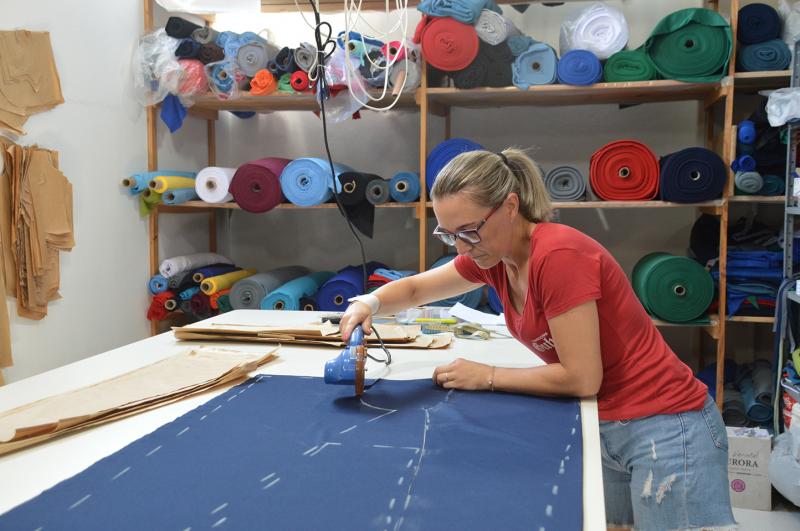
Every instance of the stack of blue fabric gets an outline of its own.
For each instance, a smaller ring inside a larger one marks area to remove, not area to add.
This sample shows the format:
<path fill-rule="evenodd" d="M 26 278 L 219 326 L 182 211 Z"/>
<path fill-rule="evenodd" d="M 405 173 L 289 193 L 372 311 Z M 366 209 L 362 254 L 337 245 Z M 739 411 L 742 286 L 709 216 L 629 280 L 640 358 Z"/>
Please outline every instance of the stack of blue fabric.
<path fill-rule="evenodd" d="M 786 150 L 786 127 L 772 128 L 767 119 L 766 106 L 767 98 L 763 96 L 757 108 L 748 119 L 739 122 L 737 130 L 737 155 L 731 166 L 735 173 L 735 194 L 740 195 L 780 196 L 785 194 Z"/>
<path fill-rule="evenodd" d="M 761 2 L 743 6 L 738 12 L 737 38 L 740 44 L 737 56 L 737 71 L 749 72 L 754 71 L 775 71 L 788 69 L 791 59 L 791 53 L 788 46 L 781 38 L 781 18 L 774 8 Z"/>

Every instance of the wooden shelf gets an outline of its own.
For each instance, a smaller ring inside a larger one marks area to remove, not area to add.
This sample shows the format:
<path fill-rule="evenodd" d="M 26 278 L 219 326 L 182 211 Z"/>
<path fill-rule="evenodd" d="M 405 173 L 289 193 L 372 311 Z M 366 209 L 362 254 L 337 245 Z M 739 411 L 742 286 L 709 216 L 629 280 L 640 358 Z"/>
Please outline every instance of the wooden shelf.
<path fill-rule="evenodd" d="M 232 111 L 251 111 L 260 112 L 283 111 L 318 111 L 319 107 L 314 94 L 308 93 L 297 94 L 277 93 L 265 96 L 254 96 L 244 92 L 239 98 L 231 100 L 222 100 L 212 95 L 201 96 L 195 99 L 195 104 L 188 109 L 196 114 L 225 110 Z M 403 93 L 393 109 L 418 109 L 414 93 Z M 390 95 L 379 102 L 367 102 L 378 107 L 390 105 L 394 98 Z M 372 95 L 377 97 L 377 93 Z"/>
<path fill-rule="evenodd" d="M 784 70 L 782 71 L 744 72 L 739 72 L 735 73 L 733 82 L 735 91 L 755 91 L 767 89 L 775 89 L 789 86 L 791 70 Z"/>
<path fill-rule="evenodd" d="M 774 317 L 766 316 L 733 316 L 726 319 L 730 322 L 755 323 L 774 324 Z"/>
<path fill-rule="evenodd" d="M 654 318 L 651 318 L 654 324 L 658 327 L 673 327 L 696 328 L 701 328 L 714 339 L 719 339 L 720 333 L 719 335 L 720 326 L 719 317 L 716 315 L 709 316 L 710 322 L 708 323 L 677 323 L 669 322 Z"/>
<path fill-rule="evenodd" d="M 177 205 L 169 205 L 161 203 L 156 206 L 160 212 L 169 213 L 192 213 L 205 210 L 221 209 L 234 210 L 242 210 L 238 203 L 232 202 L 214 204 L 196 200 L 187 202 Z M 287 209 L 291 210 L 302 209 L 337 209 L 337 203 L 326 203 L 319 205 L 305 207 L 289 203 L 281 203 L 274 209 Z M 419 207 L 419 202 L 402 203 L 398 202 L 389 202 L 375 206 L 378 208 L 404 208 L 415 209 Z"/>
<path fill-rule="evenodd" d="M 733 195 L 729 197 L 729 202 L 756 203 L 776 203 L 783 204 L 785 201 L 785 195 L 775 196 L 745 195 Z"/>
<path fill-rule="evenodd" d="M 635 209 L 658 208 L 699 208 L 710 209 L 714 211 L 721 211 L 723 204 L 723 200 L 708 201 L 699 203 L 680 203 L 660 201 L 586 201 L 564 202 L 552 202 L 553 209 L 588 209 L 592 208 L 607 209 Z M 432 202 L 428 201 L 425 206 L 432 209 Z"/>

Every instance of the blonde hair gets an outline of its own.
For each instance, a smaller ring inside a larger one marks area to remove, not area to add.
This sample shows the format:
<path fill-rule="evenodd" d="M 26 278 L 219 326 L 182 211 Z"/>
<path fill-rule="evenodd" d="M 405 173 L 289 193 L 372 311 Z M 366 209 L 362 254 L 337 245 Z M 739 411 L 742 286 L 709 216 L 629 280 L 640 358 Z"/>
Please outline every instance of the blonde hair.
<path fill-rule="evenodd" d="M 455 157 L 439 172 L 431 191 L 431 198 L 439 199 L 461 192 L 465 193 L 476 203 L 482 206 L 493 207 L 501 203 L 512 191 L 518 195 L 520 201 L 519 212 L 527 220 L 533 222 L 549 221 L 552 213 L 550 198 L 544 183 L 542 173 L 537 164 L 522 150 L 508 147 L 499 154 L 484 150 L 465 152 Z"/>

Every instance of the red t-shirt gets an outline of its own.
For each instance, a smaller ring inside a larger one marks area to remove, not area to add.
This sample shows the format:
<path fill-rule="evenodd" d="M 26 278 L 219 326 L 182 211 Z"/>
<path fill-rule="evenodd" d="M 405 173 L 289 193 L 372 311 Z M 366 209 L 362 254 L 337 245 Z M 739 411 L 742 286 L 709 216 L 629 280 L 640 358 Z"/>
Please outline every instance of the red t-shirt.
<path fill-rule="evenodd" d="M 469 281 L 488 284 L 496 290 L 503 304 L 506 322 L 512 335 L 533 351 L 548 364 L 559 360 L 547 321 L 585 302 L 595 300 L 598 308 L 603 378 L 598 394 L 599 419 L 604 420 L 621 420 L 701 409 L 708 390 L 669 347 L 637 298 L 622 268 L 605 248 L 584 234 L 568 226 L 552 223 L 539 223 L 532 233 L 528 277 L 528 293 L 522 315 L 518 315 L 510 300 L 506 271 L 502 262 L 484 271 L 467 255 L 456 257 L 455 265 L 460 274 Z"/>

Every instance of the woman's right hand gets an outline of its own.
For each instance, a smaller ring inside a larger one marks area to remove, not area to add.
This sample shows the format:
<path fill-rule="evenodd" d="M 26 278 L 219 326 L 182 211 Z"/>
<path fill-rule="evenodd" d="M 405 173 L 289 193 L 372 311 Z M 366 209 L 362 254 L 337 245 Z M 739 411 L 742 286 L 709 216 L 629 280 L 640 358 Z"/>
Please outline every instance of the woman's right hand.
<path fill-rule="evenodd" d="M 371 327 L 372 321 L 371 308 L 366 303 L 358 301 L 353 301 L 340 319 L 340 331 L 342 334 L 342 339 L 346 344 L 349 340 L 350 335 L 355 327 L 360 324 L 366 336 L 372 333 Z"/>

